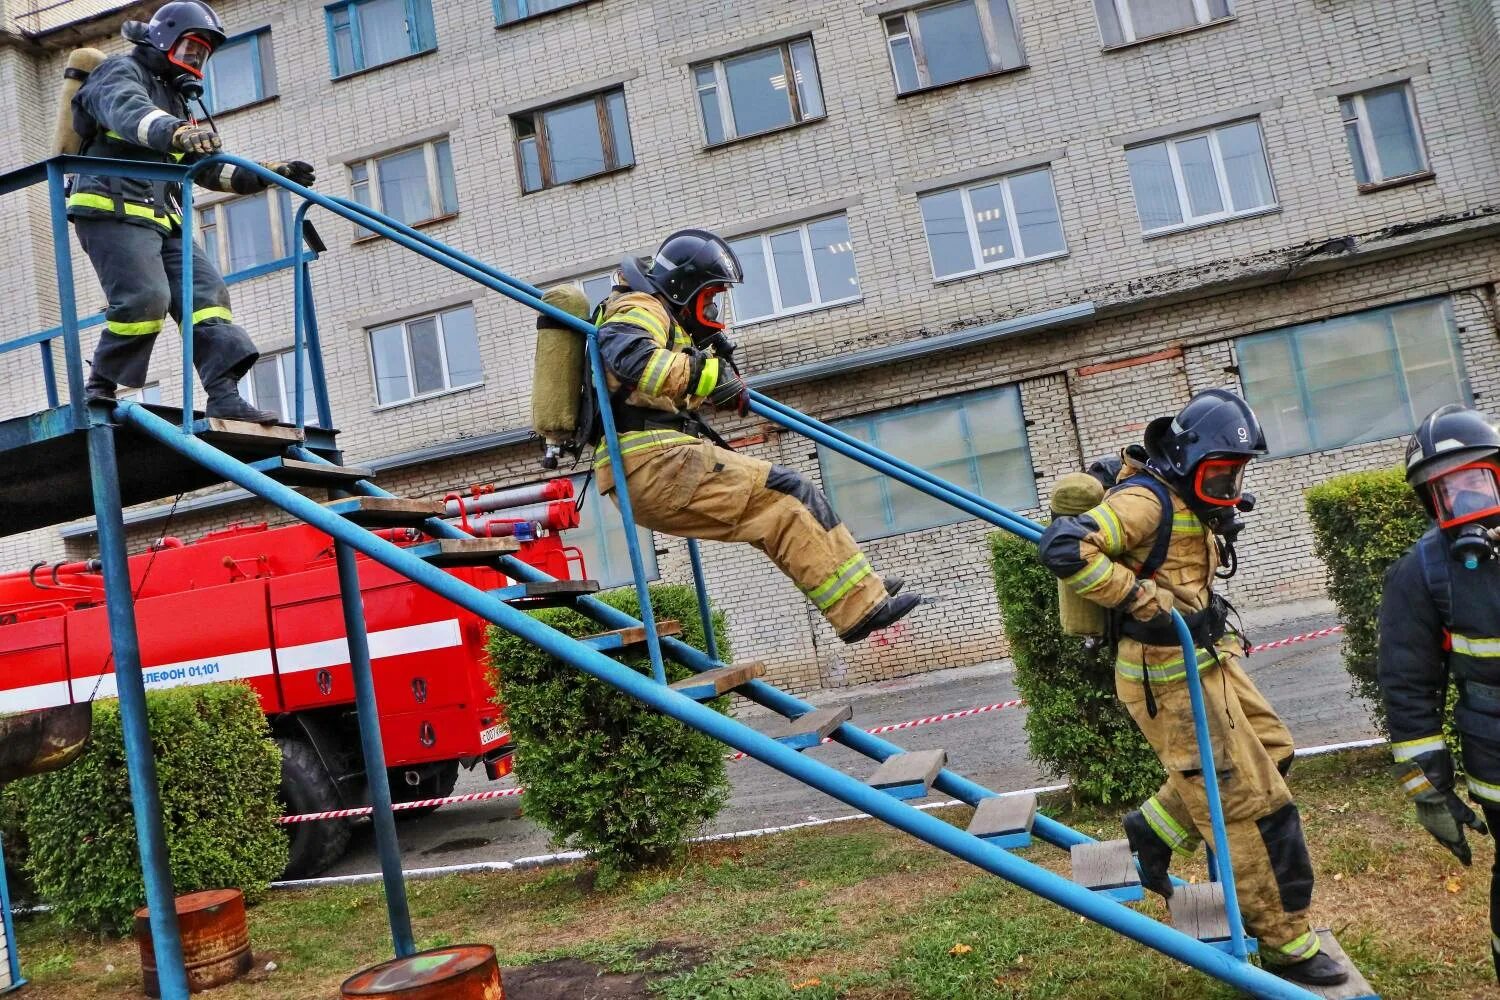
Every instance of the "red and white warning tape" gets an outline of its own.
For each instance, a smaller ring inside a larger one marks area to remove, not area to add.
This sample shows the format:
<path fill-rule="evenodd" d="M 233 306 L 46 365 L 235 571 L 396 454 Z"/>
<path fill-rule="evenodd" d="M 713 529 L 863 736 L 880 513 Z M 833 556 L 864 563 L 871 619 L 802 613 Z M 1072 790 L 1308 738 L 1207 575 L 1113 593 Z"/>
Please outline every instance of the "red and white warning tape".
<path fill-rule="evenodd" d="M 1025 705 L 1023 698 L 1006 701 L 949 712 L 867 729 L 866 734 L 877 735 L 911 729 Z M 519 796 L 524 794 L 524 787 L 508 788 L 393 804 L 392 809 L 396 812 Z M 346 819 L 372 815 L 373 807 L 366 806 L 282 817 L 279 821 L 282 825 L 328 820 Z M 1260 652 L 1327 637 L 1344 631 L 1344 625 L 1337 625 L 1250 647 L 1248 653 Z M 742 751 L 725 756 L 730 762 L 749 756 Z M 825 737 L 821 742 L 826 744 L 834 741 Z"/>

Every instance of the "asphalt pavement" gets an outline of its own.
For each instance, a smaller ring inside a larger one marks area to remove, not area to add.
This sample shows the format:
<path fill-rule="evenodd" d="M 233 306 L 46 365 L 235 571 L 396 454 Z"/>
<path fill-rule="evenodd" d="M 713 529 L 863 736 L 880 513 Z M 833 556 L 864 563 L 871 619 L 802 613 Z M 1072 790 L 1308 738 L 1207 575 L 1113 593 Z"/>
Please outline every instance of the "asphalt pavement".
<path fill-rule="evenodd" d="M 1247 663 L 1249 673 L 1287 723 L 1301 748 L 1357 740 L 1379 735 L 1366 705 L 1352 694 L 1339 652 L 1340 637 L 1336 635 L 1255 654 Z M 545 831 L 521 815 L 517 798 L 448 805 L 434 814 L 397 823 L 406 869 L 531 858 L 555 850 Z M 1009 660 L 858 687 L 820 691 L 806 698 L 817 705 L 852 704 L 855 724 L 868 728 L 1019 698 Z M 884 738 L 913 750 L 941 747 L 948 751 L 949 767 L 999 792 L 1058 782 L 1028 757 L 1024 731 L 1025 707 L 1016 707 L 898 732 Z M 733 791 L 731 801 L 705 833 L 738 832 L 852 814 L 856 811 L 753 760 L 743 759 L 727 764 Z M 1322 602 L 1261 611 L 1246 617 L 1253 643 L 1319 630 L 1336 622 L 1330 607 Z M 379 871 L 370 825 L 359 827 L 349 853 L 327 875 L 365 874 Z M 875 763 L 835 743 L 809 751 L 822 761 L 862 780 L 874 771 Z M 457 794 L 513 785 L 512 778 L 492 783 L 479 770 L 461 773 Z M 757 728 L 766 729 L 778 718 L 752 706 L 740 717 Z"/>

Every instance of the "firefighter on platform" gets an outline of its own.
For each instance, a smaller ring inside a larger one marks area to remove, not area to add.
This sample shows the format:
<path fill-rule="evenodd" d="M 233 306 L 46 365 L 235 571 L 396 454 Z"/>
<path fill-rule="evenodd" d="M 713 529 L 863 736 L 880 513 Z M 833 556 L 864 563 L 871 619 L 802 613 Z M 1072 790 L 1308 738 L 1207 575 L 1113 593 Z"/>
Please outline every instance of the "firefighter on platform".
<path fill-rule="evenodd" d="M 107 297 L 106 326 L 96 349 L 86 389 L 90 398 L 113 399 L 118 386 L 143 386 L 153 344 L 169 312 L 179 320 L 182 241 L 179 184 L 154 180 L 81 174 L 71 179 L 66 210 Z M 218 15 L 203 1 L 181 0 L 160 6 L 149 22 L 126 21 L 121 32 L 134 48 L 100 63 L 72 99 L 73 127 L 81 142 L 81 155 L 147 163 L 190 163 L 222 149 L 219 133 L 190 115 L 188 99 L 201 99 L 205 64 L 226 36 Z M 238 394 L 237 382 L 255 363 L 258 353 L 246 332 L 233 321 L 226 284 L 200 248 L 193 247 L 193 356 L 207 399 L 208 416 L 274 424 L 278 415 L 252 406 Z M 227 166 L 198 175 L 197 183 L 213 190 L 247 194 L 265 190 L 266 183 L 242 168 Z M 313 183 L 314 169 L 303 161 L 264 163 L 267 168 L 299 184 Z"/>
<path fill-rule="evenodd" d="M 595 319 L 635 519 L 647 528 L 690 538 L 749 543 L 764 552 L 803 592 L 845 642 L 857 642 L 908 614 L 921 600 L 914 594 L 897 595 L 899 579 L 882 581 L 821 492 L 798 471 L 737 453 L 701 437 L 711 433 L 697 416 L 701 404 L 746 415 L 750 396 L 732 360 L 734 346 L 720 320 L 716 299 L 743 278 L 740 263 L 724 241 L 708 231 L 685 230 L 669 236 L 652 258 L 624 260 L 619 275 L 624 281 L 600 307 Z M 601 494 L 612 493 L 616 479 L 604 442 L 596 437 L 594 466 Z"/>
<path fill-rule="evenodd" d="M 1496 560 L 1494 530 L 1500 527 L 1500 434 L 1482 413 L 1451 403 L 1428 415 L 1409 442 L 1406 454 L 1406 478 L 1435 523 L 1386 573 L 1379 619 L 1378 678 L 1386 708 L 1396 772 L 1415 808 L 1419 822 L 1467 867 L 1473 860 L 1464 827 L 1482 835 L 1500 825 L 1500 561 Z M 1481 806 L 1484 821 L 1456 794 L 1454 766 L 1442 734 L 1450 677 L 1457 686 L 1456 726 L 1460 734 L 1469 796 Z M 1500 979 L 1500 863 L 1492 871 L 1490 895 L 1491 951 Z"/>
<path fill-rule="evenodd" d="M 1168 867 L 1174 852 L 1189 858 L 1212 833 L 1182 650 L 1169 612 L 1175 608 L 1184 616 L 1198 648 L 1196 653 L 1241 912 L 1248 932 L 1258 938 L 1263 963 L 1276 974 L 1307 985 L 1334 985 L 1348 978 L 1340 964 L 1325 954 L 1307 916 L 1314 878 L 1296 806 L 1284 779 L 1295 753 L 1291 735 L 1240 665 L 1243 641 L 1228 626 L 1228 605 L 1212 588 L 1221 566 L 1233 566 L 1233 540 L 1242 524 L 1235 510 L 1249 508 L 1241 483 L 1247 462 L 1266 450 L 1262 429 L 1245 401 L 1222 389 L 1210 389 L 1196 395 L 1177 416 L 1153 420 L 1145 432 L 1146 468 L 1115 485 L 1098 506 L 1081 515 L 1056 517 L 1041 539 L 1041 559 L 1072 591 L 1110 610 L 1116 644 L 1115 689 L 1167 771 L 1167 781 L 1150 800 L 1124 818 L 1125 833 L 1140 862 L 1145 886 L 1167 898 L 1173 893 Z"/>

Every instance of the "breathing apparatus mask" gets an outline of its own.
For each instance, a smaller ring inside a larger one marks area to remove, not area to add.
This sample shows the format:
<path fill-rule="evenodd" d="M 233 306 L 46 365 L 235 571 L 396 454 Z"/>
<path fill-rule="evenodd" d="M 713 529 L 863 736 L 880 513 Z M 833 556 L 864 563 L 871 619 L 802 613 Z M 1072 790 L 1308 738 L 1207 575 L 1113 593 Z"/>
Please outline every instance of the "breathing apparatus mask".
<path fill-rule="evenodd" d="M 1500 527 L 1500 480 L 1494 462 L 1482 461 L 1460 467 L 1430 480 L 1427 485 L 1431 505 L 1439 527 L 1449 539 L 1449 554 L 1470 569 L 1476 569 L 1480 563 L 1495 557 L 1498 542 L 1493 533 Z"/>
<path fill-rule="evenodd" d="M 1407 481 L 1449 542 L 1449 554 L 1470 570 L 1495 557 L 1500 541 L 1494 535 L 1500 531 L 1500 432 L 1484 413 L 1457 403 L 1441 406 L 1425 417 L 1408 442 L 1405 461 Z"/>

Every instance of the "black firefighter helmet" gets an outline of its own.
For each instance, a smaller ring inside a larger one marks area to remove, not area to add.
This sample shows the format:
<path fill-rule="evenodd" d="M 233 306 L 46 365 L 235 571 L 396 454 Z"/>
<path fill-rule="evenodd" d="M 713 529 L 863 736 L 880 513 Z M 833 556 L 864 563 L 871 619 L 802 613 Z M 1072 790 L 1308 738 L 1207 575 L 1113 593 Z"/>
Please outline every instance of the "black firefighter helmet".
<path fill-rule="evenodd" d="M 1259 420 L 1244 400 L 1225 389 L 1211 388 L 1196 394 L 1176 416 L 1153 419 L 1145 430 L 1144 444 L 1149 457 L 1146 467 L 1172 485 L 1192 510 L 1201 516 L 1225 513 L 1242 501 L 1243 470 L 1251 458 L 1267 453 L 1267 445 Z"/>
<path fill-rule="evenodd" d="M 127 21 L 122 27 L 122 34 L 127 40 L 156 50 L 166 62 L 196 80 L 202 80 L 208 59 L 227 37 L 223 23 L 212 7 L 202 0 L 173 0 L 159 7 L 149 22 Z"/>
<path fill-rule="evenodd" d="M 1445 529 L 1477 521 L 1500 522 L 1500 485 L 1496 479 L 1497 458 L 1500 454 L 1500 433 L 1484 414 L 1464 405 L 1453 403 L 1438 408 L 1424 419 L 1408 443 L 1405 462 L 1405 477 L 1429 514 Z"/>
<path fill-rule="evenodd" d="M 628 258 L 623 261 L 621 269 L 628 285 L 634 290 L 659 295 L 670 303 L 679 322 L 697 339 L 724 329 L 716 301 L 717 295 L 729 286 L 743 282 L 743 270 L 734 252 L 722 238 L 707 230 L 687 229 L 670 234 L 651 258 Z"/>

